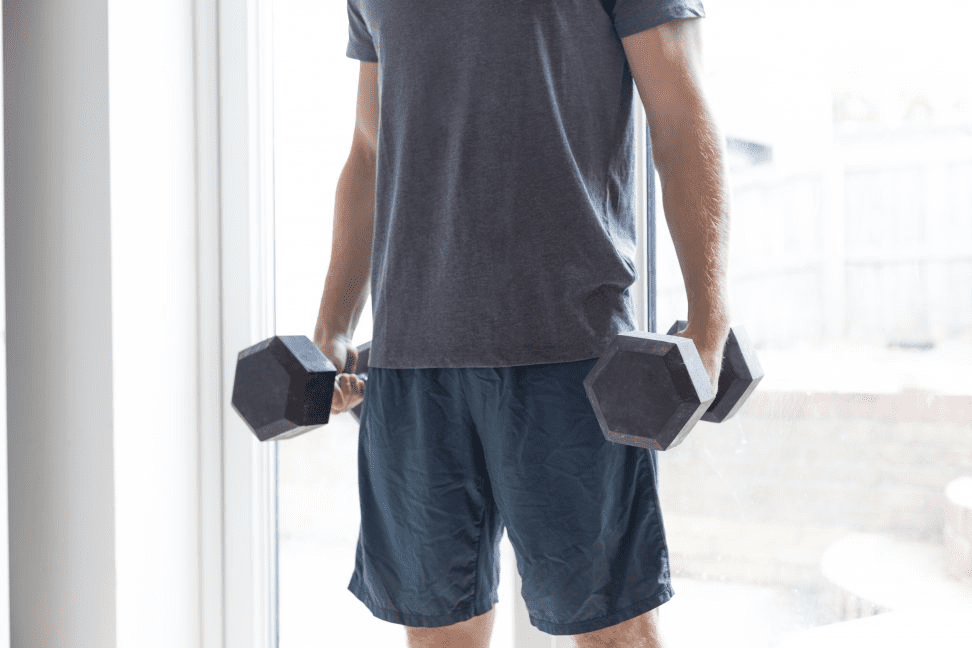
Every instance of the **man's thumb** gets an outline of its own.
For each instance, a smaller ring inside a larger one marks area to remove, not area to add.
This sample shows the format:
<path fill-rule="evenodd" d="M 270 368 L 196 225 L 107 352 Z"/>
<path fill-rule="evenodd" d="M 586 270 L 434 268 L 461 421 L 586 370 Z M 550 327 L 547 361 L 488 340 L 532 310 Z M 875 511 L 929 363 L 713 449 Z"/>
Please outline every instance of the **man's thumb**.
<path fill-rule="evenodd" d="M 342 372 L 349 374 L 353 373 L 356 366 L 357 356 L 357 352 L 353 347 L 349 347 L 346 351 L 346 360 L 344 368 Z"/>

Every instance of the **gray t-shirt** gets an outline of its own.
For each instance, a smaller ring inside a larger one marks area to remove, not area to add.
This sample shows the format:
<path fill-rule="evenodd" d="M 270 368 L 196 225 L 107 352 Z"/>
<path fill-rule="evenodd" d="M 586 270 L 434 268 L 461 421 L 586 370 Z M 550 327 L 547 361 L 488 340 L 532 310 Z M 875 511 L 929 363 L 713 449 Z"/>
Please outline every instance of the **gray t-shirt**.
<path fill-rule="evenodd" d="M 380 103 L 371 289 L 374 327 L 369 365 L 382 368 L 498 367 L 584 360 L 600 356 L 617 334 L 638 328 L 630 287 L 636 279 L 636 181 L 635 174 L 633 80 L 620 38 L 675 19 L 704 16 L 700 0 L 617 0 L 610 17 L 598 0 L 348 0 L 350 58 L 379 62 Z"/>

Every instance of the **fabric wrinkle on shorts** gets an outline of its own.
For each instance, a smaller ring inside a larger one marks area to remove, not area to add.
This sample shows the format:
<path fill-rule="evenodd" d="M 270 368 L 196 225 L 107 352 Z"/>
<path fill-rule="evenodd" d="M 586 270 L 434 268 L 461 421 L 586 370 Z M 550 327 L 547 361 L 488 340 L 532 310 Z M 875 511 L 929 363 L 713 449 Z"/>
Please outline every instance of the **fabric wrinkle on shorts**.
<path fill-rule="evenodd" d="M 447 626 L 487 612 L 498 602 L 500 543 L 504 527 L 513 548 L 531 623 L 548 634 L 579 634 L 614 625 L 659 606 L 672 597 L 668 552 L 657 491 L 657 452 L 605 441 L 582 384 L 597 358 L 573 362 L 490 368 L 371 369 L 359 427 L 358 470 L 361 522 L 353 572 L 348 588 L 379 619 L 414 627 Z"/>

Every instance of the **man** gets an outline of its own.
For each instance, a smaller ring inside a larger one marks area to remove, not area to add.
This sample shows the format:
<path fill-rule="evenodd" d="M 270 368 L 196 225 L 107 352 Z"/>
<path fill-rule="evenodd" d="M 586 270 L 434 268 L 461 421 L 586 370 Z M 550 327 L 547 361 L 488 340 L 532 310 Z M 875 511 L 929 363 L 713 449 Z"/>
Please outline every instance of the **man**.
<path fill-rule="evenodd" d="M 657 488 L 656 452 L 605 441 L 581 382 L 616 335 L 636 329 L 630 286 L 635 280 L 635 177 L 633 82 L 647 111 L 666 215 L 685 281 L 689 325 L 682 335 L 694 340 L 715 389 L 730 320 L 727 298 L 728 195 L 725 144 L 702 87 L 700 22 L 704 10 L 699 0 L 618 0 L 612 7 L 595 0 L 348 0 L 349 56 L 361 60 L 358 112 L 351 153 L 338 184 L 332 254 L 314 340 L 346 375 L 340 376 L 332 412 L 344 411 L 362 402 L 363 386 L 351 374 L 358 354 L 349 341 L 371 289 L 374 323 L 366 400 L 358 432 L 361 526 L 350 590 L 380 619 L 404 625 L 410 648 L 488 646 L 499 574 L 499 543 L 504 527 L 514 549 L 532 625 L 549 634 L 574 636 L 577 646 L 659 646 L 656 609 L 673 595 Z"/>

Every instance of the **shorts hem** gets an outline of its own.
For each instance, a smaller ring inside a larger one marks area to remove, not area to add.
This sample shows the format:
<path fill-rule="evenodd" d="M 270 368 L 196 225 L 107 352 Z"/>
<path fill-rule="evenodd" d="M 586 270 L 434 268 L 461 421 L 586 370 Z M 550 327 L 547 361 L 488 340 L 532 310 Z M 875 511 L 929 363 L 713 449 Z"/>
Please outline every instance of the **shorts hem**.
<path fill-rule="evenodd" d="M 608 615 L 589 620 L 569 623 L 557 623 L 535 617 L 531 613 L 529 617 L 531 624 L 543 632 L 553 635 L 572 635 L 595 631 L 618 624 L 636 617 L 657 607 L 670 600 L 674 594 L 673 588 L 669 585 L 658 593 L 637 603 Z"/>
<path fill-rule="evenodd" d="M 477 602 L 471 607 L 440 615 L 423 615 L 380 606 L 361 588 L 357 573 L 355 573 L 348 586 L 348 590 L 366 606 L 374 616 L 382 620 L 410 627 L 440 627 L 454 624 L 487 613 L 498 601 L 498 596 L 493 594 L 485 601 Z"/>

